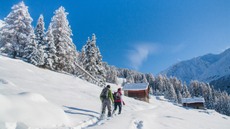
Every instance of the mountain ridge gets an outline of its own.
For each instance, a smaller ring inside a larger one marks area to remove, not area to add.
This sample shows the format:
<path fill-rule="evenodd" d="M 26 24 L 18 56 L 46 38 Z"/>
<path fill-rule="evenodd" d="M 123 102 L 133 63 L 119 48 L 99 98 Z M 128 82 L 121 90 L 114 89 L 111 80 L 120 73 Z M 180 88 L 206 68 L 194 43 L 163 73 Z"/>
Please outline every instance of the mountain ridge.
<path fill-rule="evenodd" d="M 212 54 L 210 53 L 205 55 L 192 58 L 193 59 L 178 62 L 172 65 L 165 70 L 158 73 L 157 75 L 161 74 L 162 75 L 166 74 L 168 77 L 172 76 L 182 80 L 182 81 L 186 81 L 187 85 L 191 80 L 196 80 L 201 81 L 207 83 L 217 80 L 222 77 L 230 75 L 230 60 L 229 62 L 230 56 L 230 47 L 223 52 L 219 54 Z"/>

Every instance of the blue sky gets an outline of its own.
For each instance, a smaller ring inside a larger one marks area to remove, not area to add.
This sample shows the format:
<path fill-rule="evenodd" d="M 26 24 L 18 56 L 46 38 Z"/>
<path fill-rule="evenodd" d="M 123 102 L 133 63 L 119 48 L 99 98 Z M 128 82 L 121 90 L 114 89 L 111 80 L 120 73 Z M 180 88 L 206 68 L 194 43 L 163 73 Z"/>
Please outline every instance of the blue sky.
<path fill-rule="evenodd" d="M 208 53 L 218 54 L 230 46 L 230 0 L 24 0 L 24 2 L 29 8 L 29 12 L 33 20 L 32 25 L 35 26 L 40 14 L 43 14 L 44 18 L 45 26 L 47 28 L 54 14 L 53 12 L 61 6 L 63 6 L 69 14 L 67 17 L 73 33 L 72 38 L 79 52 L 84 44 L 86 44 L 87 38 L 92 36 L 92 32 L 96 34 L 97 40 L 96 45 L 99 46 L 104 61 L 108 62 L 109 65 L 113 65 L 117 67 L 133 69 L 143 73 L 151 73 L 154 75 L 170 66 L 176 62 L 190 59 L 196 56 L 201 56 Z M 2 20 L 11 12 L 11 8 L 14 4 L 18 4 L 21 0 L 0 0 L 0 19 Z"/>

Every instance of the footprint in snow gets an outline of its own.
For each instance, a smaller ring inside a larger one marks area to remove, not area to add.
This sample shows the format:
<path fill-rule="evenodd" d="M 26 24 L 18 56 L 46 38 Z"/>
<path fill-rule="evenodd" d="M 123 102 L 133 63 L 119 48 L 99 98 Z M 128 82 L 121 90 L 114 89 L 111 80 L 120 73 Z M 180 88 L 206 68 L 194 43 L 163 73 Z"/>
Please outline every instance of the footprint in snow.
<path fill-rule="evenodd" d="M 134 122 L 136 125 L 137 129 L 142 129 L 143 125 L 143 121 L 140 121 L 138 120 Z"/>
<path fill-rule="evenodd" d="M 5 80 L 0 78 L 0 83 L 4 84 L 8 84 L 8 81 Z"/>

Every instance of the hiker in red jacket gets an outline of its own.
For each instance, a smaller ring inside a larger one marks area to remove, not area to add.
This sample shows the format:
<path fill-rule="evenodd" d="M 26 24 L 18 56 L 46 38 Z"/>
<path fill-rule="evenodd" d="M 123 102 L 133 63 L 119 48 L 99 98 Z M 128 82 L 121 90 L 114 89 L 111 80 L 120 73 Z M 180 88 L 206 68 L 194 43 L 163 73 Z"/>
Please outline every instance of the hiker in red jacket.
<path fill-rule="evenodd" d="M 114 107 L 113 114 L 114 114 L 117 108 L 117 105 L 119 107 L 119 111 L 118 114 L 121 114 L 122 104 L 122 102 L 124 106 L 125 104 L 125 103 L 122 98 L 121 88 L 118 88 L 117 92 L 115 92 L 113 96 L 114 98 Z"/>

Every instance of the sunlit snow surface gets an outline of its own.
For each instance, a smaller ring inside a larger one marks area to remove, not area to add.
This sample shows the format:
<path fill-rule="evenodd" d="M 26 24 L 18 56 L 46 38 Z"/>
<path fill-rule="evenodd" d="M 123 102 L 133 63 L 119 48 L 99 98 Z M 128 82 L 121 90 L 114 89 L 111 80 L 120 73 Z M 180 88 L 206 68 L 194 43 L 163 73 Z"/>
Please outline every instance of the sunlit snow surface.
<path fill-rule="evenodd" d="M 99 97 L 102 88 L 82 80 L 74 76 L 55 72 L 48 70 L 39 68 L 33 65 L 24 62 L 18 59 L 13 59 L 0 55 L 0 124 L 0 129 L 36 129 L 40 128 L 57 129 L 79 129 L 83 128 L 102 129 L 184 129 L 199 129 L 203 128 L 218 129 L 228 129 L 230 126 L 230 117 L 223 115 L 211 110 L 207 110 L 187 109 L 179 105 L 174 104 L 160 97 L 151 96 L 150 103 L 141 102 L 127 97 L 123 98 L 126 104 L 123 108 L 121 115 L 117 115 L 111 118 L 107 118 L 103 120 L 99 120 L 101 109 L 101 103 Z M 110 84 L 114 92 L 121 86 L 118 85 Z"/>

